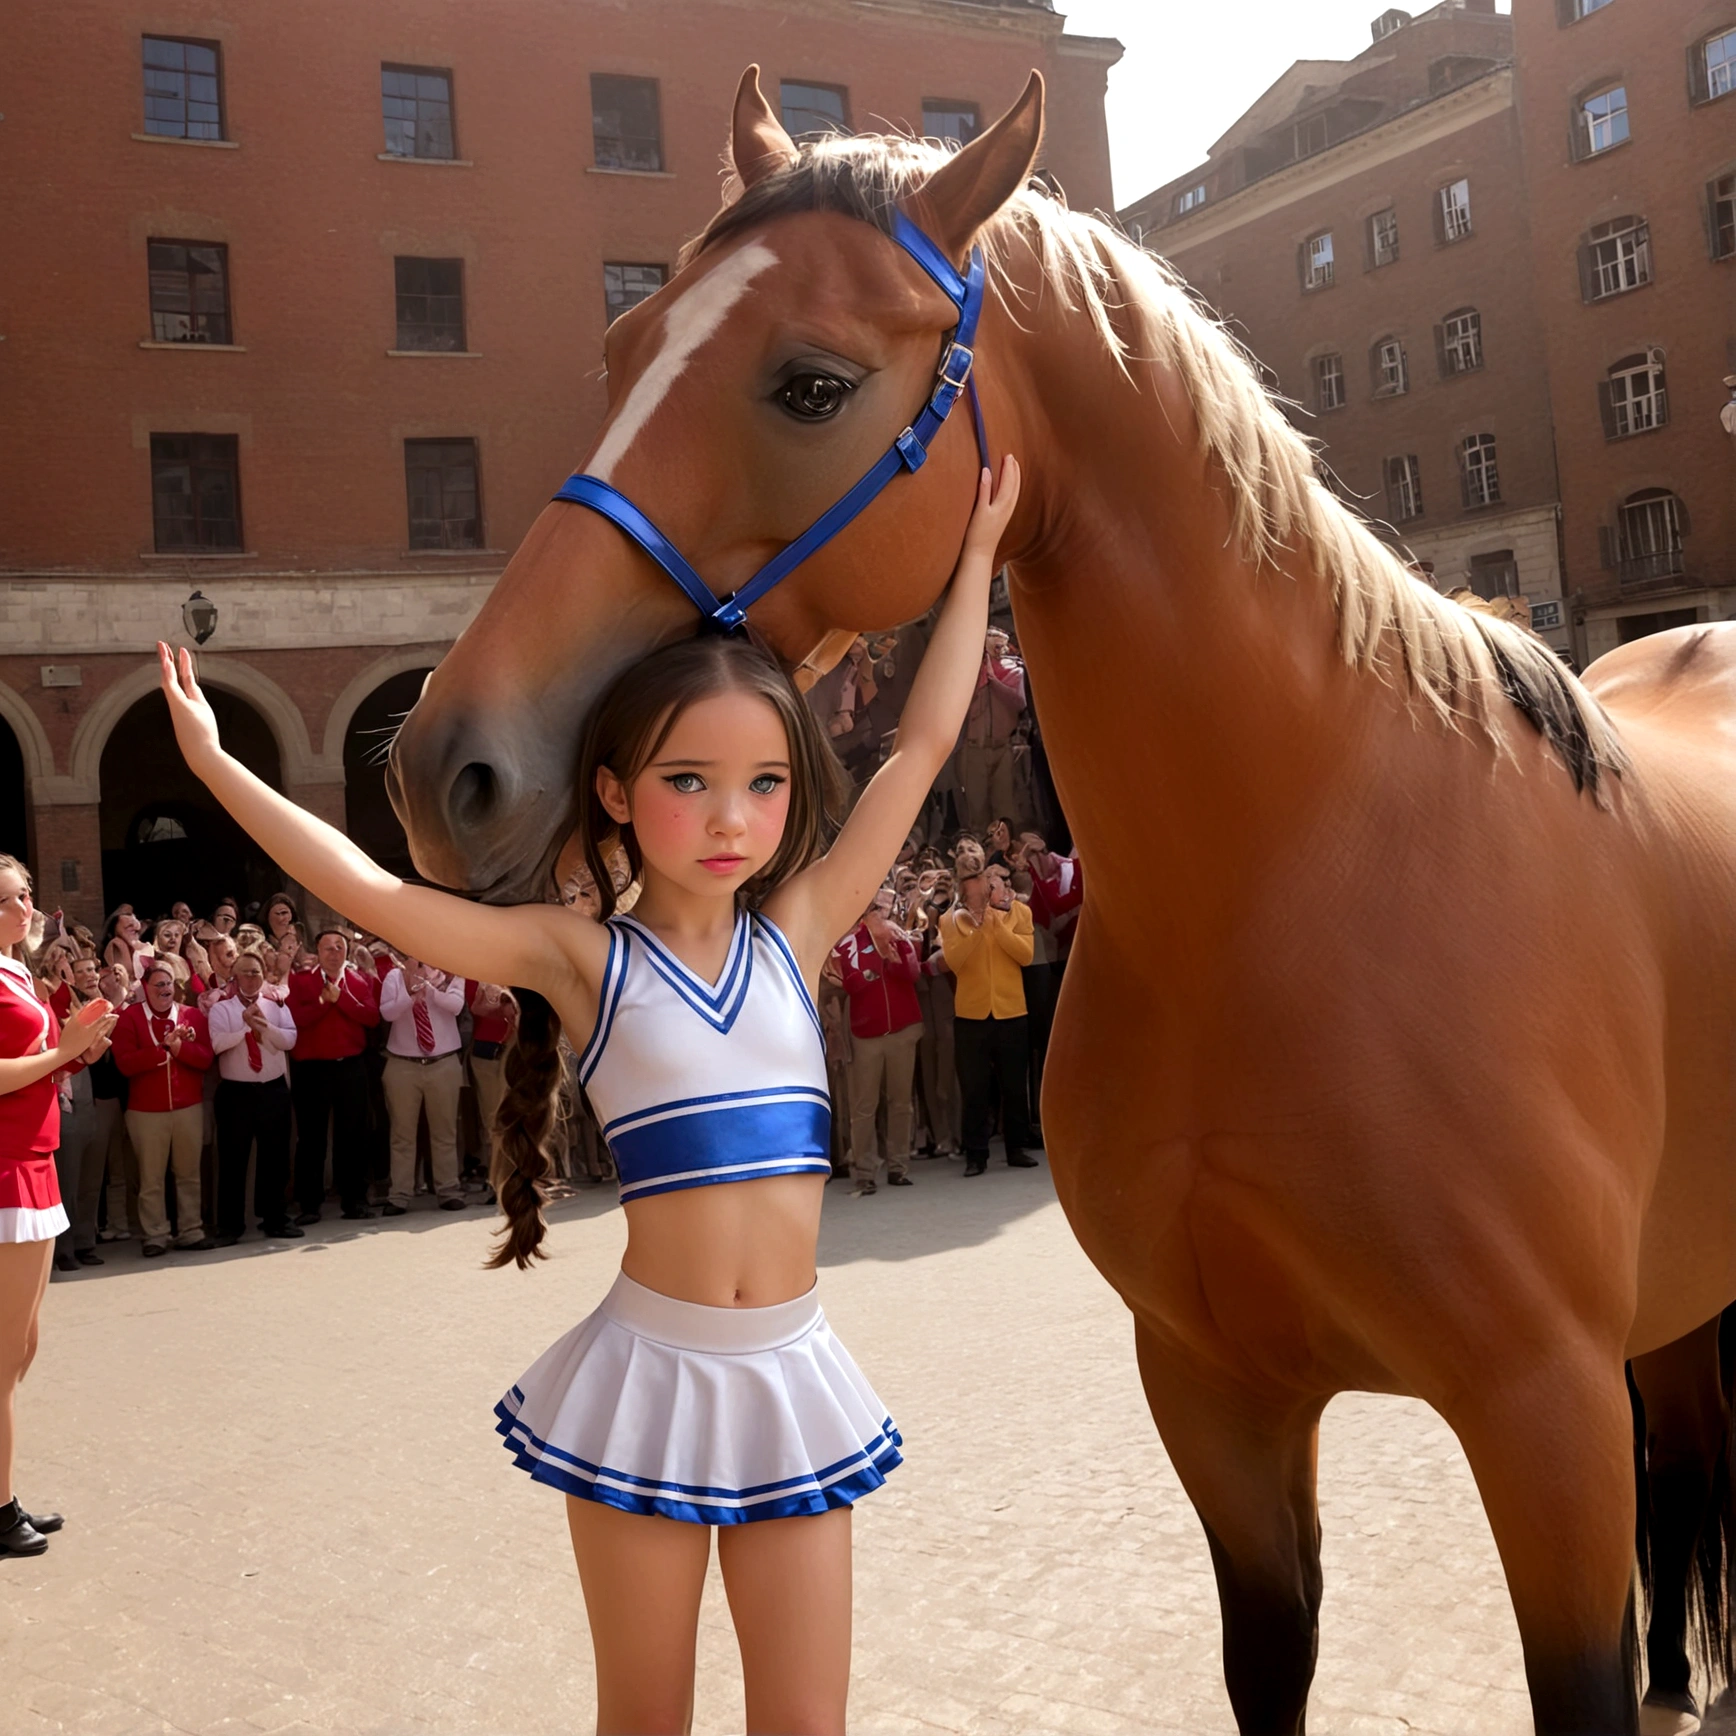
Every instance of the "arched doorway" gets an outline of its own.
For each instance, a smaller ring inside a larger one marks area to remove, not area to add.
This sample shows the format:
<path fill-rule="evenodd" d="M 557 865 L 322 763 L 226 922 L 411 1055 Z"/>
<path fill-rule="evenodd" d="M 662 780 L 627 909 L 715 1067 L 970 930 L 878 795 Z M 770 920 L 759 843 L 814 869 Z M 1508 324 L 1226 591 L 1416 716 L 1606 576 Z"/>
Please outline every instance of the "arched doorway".
<path fill-rule="evenodd" d="M 218 898 L 231 893 L 244 903 L 264 898 L 283 884 L 283 876 L 189 770 L 175 742 L 167 705 L 161 693 L 151 692 L 131 706 L 111 731 L 100 761 L 100 812 L 105 907 L 129 901 L 146 917 L 164 914 L 175 899 L 184 898 L 200 913 L 208 912 Z M 226 691 L 209 686 L 204 690 L 216 714 L 225 748 L 269 785 L 282 788 L 280 749 L 267 723 L 249 703 Z"/>
<path fill-rule="evenodd" d="M 343 752 L 346 783 L 346 829 L 352 841 L 389 872 L 404 878 L 417 878 L 402 827 L 387 796 L 385 785 L 386 758 L 394 733 L 419 696 L 432 667 L 407 670 L 388 678 L 357 706 L 345 734 Z"/>
<path fill-rule="evenodd" d="M 23 752 L 14 730 L 0 718 L 0 851 L 23 861 L 28 857 L 29 807 Z M 51 892 L 46 896 L 57 901 L 59 894 Z"/>

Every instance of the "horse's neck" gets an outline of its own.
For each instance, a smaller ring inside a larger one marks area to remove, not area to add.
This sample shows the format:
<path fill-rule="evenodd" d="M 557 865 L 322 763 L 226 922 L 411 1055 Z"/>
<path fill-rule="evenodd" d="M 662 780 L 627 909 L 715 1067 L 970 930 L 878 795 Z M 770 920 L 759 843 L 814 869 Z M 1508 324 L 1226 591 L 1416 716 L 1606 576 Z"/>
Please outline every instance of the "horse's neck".
<path fill-rule="evenodd" d="M 1336 612 L 1325 582 L 1308 571 L 1254 570 L 1235 548 L 1224 485 L 1199 451 L 1190 407 L 1174 380 L 1133 385 L 1106 359 L 1081 383 L 1086 357 L 1031 359 L 1036 392 L 1024 409 L 1026 449 L 1045 453 L 1033 475 L 1039 532 L 1012 572 L 1015 616 L 1057 789 L 1095 883 L 1192 901 L 1232 899 L 1239 865 L 1270 859 L 1318 821 L 1326 790 L 1341 780 L 1343 747 L 1366 727 L 1374 681 L 1350 676 L 1336 648 Z"/>

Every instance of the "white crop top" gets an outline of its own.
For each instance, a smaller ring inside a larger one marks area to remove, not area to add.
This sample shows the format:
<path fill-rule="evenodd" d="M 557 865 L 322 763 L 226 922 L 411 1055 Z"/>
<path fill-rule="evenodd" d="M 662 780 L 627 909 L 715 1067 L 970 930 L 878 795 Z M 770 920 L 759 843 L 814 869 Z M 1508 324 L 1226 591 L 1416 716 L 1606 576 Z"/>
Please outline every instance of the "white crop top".
<path fill-rule="evenodd" d="M 830 1110 L 823 1037 L 813 1003 L 784 935 L 764 915 L 741 911 L 721 974 L 715 983 L 705 983 L 630 915 L 614 915 L 596 1028 L 579 1061 L 579 1076 L 616 1162 L 623 1201 L 680 1189 L 797 1173 L 830 1174 Z"/>

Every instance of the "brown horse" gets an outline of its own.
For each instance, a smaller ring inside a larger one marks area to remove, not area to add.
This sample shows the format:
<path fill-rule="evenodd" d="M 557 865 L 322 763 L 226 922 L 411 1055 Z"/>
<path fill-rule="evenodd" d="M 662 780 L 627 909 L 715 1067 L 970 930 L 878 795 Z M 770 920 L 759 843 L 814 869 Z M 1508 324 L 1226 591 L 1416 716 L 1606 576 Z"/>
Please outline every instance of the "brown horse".
<path fill-rule="evenodd" d="M 709 224 L 669 287 L 610 328 L 608 416 L 588 465 L 639 503 L 722 596 L 839 498 L 927 398 L 951 306 L 885 232 L 900 207 L 957 262 L 979 242 L 993 278 L 976 373 L 992 443 L 1020 454 L 1028 481 L 1003 551 L 1054 775 L 1092 882 L 1055 1023 L 1042 1115 L 1060 1198 L 1084 1249 L 1129 1304 L 1149 1407 L 1205 1527 L 1219 1582 L 1228 1691 L 1244 1732 L 1302 1730 L 1321 1588 L 1315 1484 L 1317 1420 L 1344 1389 L 1420 1395 L 1456 1429 L 1480 1487 L 1517 1613 L 1539 1731 L 1634 1730 L 1632 1425 L 1623 1363 L 1704 1328 L 1736 1294 L 1736 627 L 1687 629 L 1623 648 L 1579 683 L 1521 628 L 1470 613 L 1423 587 L 1317 479 L 1312 453 L 1263 392 L 1250 365 L 1160 265 L 1027 183 L 1041 137 L 1041 83 L 958 155 L 891 138 L 791 145 L 749 75 L 738 94 L 732 147 L 742 193 Z M 394 747 L 395 797 L 423 872 L 493 899 L 540 897 L 571 820 L 574 743 L 590 699 L 624 662 L 693 627 L 692 606 L 634 545 L 597 514 L 562 503 L 542 513 L 478 618 L 433 675 Z M 854 633 L 919 617 L 945 584 L 970 507 L 976 459 L 967 418 L 953 418 L 928 460 L 751 611 L 753 628 L 794 667 L 824 668 Z"/>

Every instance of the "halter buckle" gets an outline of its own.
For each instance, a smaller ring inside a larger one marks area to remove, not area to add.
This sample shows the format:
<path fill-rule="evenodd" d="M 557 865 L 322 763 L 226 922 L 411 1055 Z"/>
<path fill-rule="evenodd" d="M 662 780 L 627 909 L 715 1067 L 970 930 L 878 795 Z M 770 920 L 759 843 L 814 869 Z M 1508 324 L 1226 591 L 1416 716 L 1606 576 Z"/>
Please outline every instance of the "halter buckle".
<path fill-rule="evenodd" d="M 971 347 L 951 340 L 942 357 L 938 372 L 936 392 L 945 387 L 951 387 L 954 395 L 963 390 L 970 380 L 974 366 L 974 351 Z"/>

